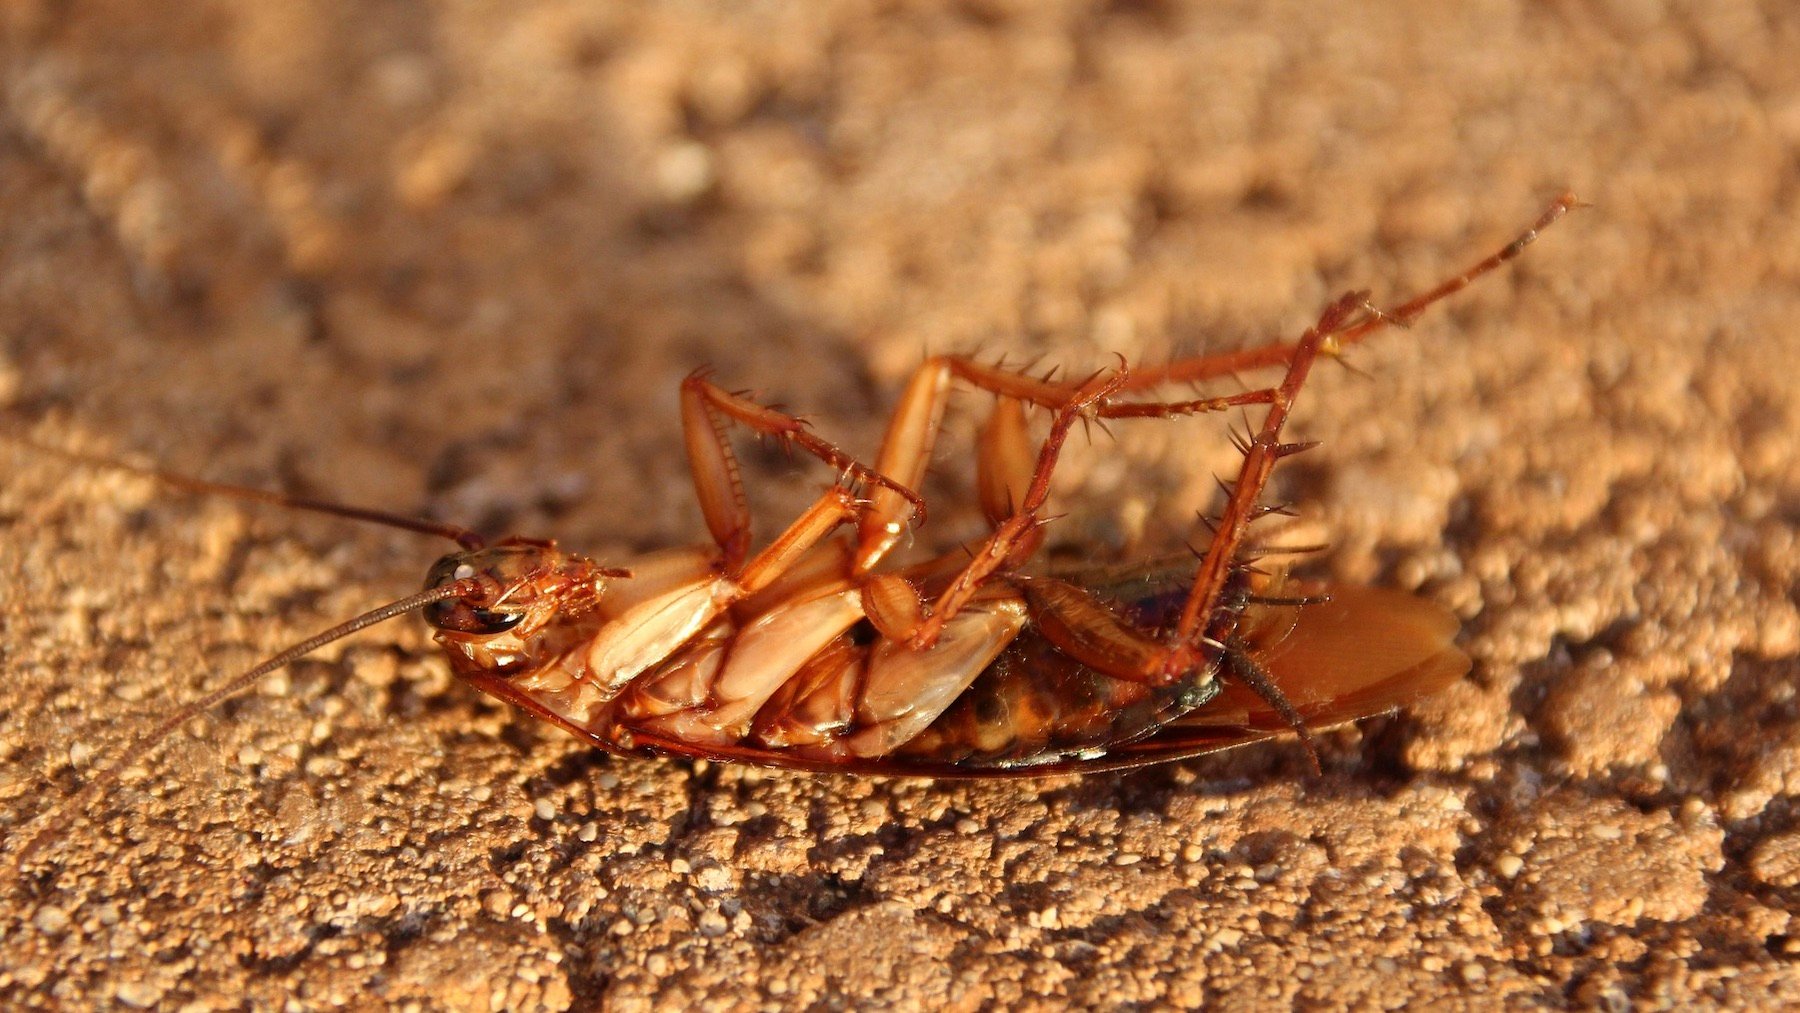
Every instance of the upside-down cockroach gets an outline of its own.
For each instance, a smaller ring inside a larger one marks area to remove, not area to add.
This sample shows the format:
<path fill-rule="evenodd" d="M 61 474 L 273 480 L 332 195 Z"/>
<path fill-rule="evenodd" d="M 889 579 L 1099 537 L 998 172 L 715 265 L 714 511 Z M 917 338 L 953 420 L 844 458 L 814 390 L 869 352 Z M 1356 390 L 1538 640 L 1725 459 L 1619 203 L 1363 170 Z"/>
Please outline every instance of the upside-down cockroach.
<path fill-rule="evenodd" d="M 1389 711 L 1462 678 L 1471 662 L 1454 643 L 1459 624 L 1442 606 L 1396 591 L 1305 583 L 1256 570 L 1250 530 L 1277 462 L 1313 445 L 1283 442 L 1283 429 L 1314 363 L 1422 311 L 1514 257 L 1579 201 L 1564 193 L 1528 229 L 1494 254 L 1418 296 L 1381 310 L 1362 291 L 1337 298 L 1299 339 L 1130 370 L 1122 364 L 1077 382 L 1059 382 L 952 355 L 928 358 L 906 386 L 873 464 L 865 464 L 817 436 L 800 419 L 719 387 L 703 372 L 687 377 L 679 393 L 683 436 L 710 542 L 610 566 L 562 550 L 552 541 L 513 537 L 491 543 L 462 527 L 149 471 L 186 490 L 233 495 L 446 536 L 460 545 L 431 568 L 421 592 L 363 614 L 281 652 L 168 716 L 121 756 L 136 759 L 183 723 L 319 646 L 400 614 L 420 610 L 462 680 L 614 754 L 681 756 L 811 771 L 935 777 L 990 777 L 1114 770 L 1176 760 L 1295 732 L 1318 761 L 1312 731 Z M 1084 570 L 1038 566 L 1050 479 L 1075 423 L 1174 417 L 1264 405 L 1261 425 L 1239 442 L 1244 461 L 1199 560 Z M 891 551 L 926 514 L 917 490 L 935 445 L 949 392 L 960 384 L 994 396 L 977 448 L 979 502 L 992 530 L 978 541 L 914 565 L 888 566 Z M 765 546 L 754 550 L 748 506 L 727 432 L 734 423 L 823 460 L 842 478 Z M 1150 400 L 1151 390 L 1267 368 L 1284 371 L 1272 386 L 1189 400 Z M 76 817 L 126 764 L 119 758 L 57 810 Z M 1049 432 L 1032 447 L 1027 408 L 1047 414 Z"/>

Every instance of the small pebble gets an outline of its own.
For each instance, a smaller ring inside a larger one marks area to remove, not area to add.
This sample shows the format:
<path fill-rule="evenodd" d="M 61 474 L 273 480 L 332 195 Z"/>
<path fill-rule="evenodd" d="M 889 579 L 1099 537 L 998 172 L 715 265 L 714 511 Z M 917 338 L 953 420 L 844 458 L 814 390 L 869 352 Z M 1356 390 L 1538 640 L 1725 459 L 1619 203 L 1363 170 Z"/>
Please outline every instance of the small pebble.
<path fill-rule="evenodd" d="M 121 1003 L 134 1008 L 148 1008 L 157 1004 L 163 996 L 163 990 L 145 982 L 126 982 L 117 988 L 115 995 Z"/>
<path fill-rule="evenodd" d="M 33 924 L 42 932 L 53 935 L 58 935 L 67 930 L 70 920 L 68 913 L 62 909 L 52 906 L 46 906 L 39 909 L 33 919 Z"/>
<path fill-rule="evenodd" d="M 670 146 L 658 155 L 655 166 L 655 179 L 664 197 L 672 202 L 685 203 L 698 198 L 712 185 L 715 175 L 711 153 L 700 143 L 688 142 Z"/>

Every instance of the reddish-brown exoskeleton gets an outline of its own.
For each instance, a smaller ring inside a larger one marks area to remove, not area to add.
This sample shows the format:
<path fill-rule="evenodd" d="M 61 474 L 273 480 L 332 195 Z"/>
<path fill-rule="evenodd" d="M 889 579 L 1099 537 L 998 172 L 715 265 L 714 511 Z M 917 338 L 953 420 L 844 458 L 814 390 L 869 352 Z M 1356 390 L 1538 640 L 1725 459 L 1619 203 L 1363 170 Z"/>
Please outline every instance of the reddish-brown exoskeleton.
<path fill-rule="evenodd" d="M 683 438 L 712 542 L 605 567 L 547 541 L 512 538 L 491 545 L 462 528 L 161 475 L 186 489 L 237 494 L 450 536 L 463 547 L 432 567 L 424 590 L 294 646 L 177 713 L 145 736 L 146 747 L 188 718 L 324 642 L 401 613 L 421 608 L 461 679 L 611 752 L 686 756 L 808 770 L 932 776 L 1004 776 L 1120 769 L 1188 757 L 1295 731 L 1318 759 L 1310 731 L 1378 714 L 1446 686 L 1466 673 L 1470 660 L 1453 644 L 1458 624 L 1443 607 L 1396 591 L 1308 584 L 1260 575 L 1245 561 L 1261 495 L 1278 461 L 1311 445 L 1282 442 L 1283 428 L 1314 363 L 1390 324 L 1408 324 L 1427 307 L 1516 256 L 1545 228 L 1579 203 L 1567 193 L 1506 247 L 1424 294 L 1379 311 L 1359 292 L 1335 300 L 1300 339 L 1129 371 L 1122 365 L 1078 382 L 1056 382 L 950 355 L 928 359 L 906 387 L 874 463 L 865 465 L 815 435 L 796 418 L 723 389 L 699 373 L 681 385 Z M 1050 481 L 1071 426 L 1086 421 L 1165 418 L 1265 405 L 1262 422 L 1241 445 L 1245 460 L 1200 559 L 1105 571 L 1048 571 L 1035 565 Z M 996 398 L 979 440 L 978 487 L 990 534 L 920 565 L 888 567 L 889 552 L 926 510 L 916 492 L 932 453 L 949 392 L 963 384 Z M 843 477 L 766 546 L 754 551 L 749 512 L 727 433 L 733 423 L 822 459 Z M 1148 391 L 1264 368 L 1285 371 L 1273 386 L 1192 400 L 1151 400 Z M 1026 409 L 1048 414 L 1048 435 L 1032 446 Z M 71 809 L 113 777 L 116 766 L 93 778 Z"/>

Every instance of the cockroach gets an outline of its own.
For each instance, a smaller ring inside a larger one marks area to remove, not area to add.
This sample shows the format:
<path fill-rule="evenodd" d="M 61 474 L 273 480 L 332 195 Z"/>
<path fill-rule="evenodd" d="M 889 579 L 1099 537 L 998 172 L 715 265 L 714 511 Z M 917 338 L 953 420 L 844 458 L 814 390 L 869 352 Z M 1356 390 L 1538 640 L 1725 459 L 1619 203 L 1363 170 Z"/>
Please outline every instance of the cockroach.
<path fill-rule="evenodd" d="M 810 771 L 942 778 L 1031 776 L 1120 770 L 1173 761 L 1295 733 L 1319 768 L 1315 731 L 1390 711 L 1463 678 L 1471 661 L 1454 643 L 1459 623 L 1440 605 L 1397 591 L 1302 582 L 1256 568 L 1250 529 L 1275 466 L 1314 444 L 1283 441 L 1283 430 L 1313 365 L 1391 325 L 1408 325 L 1427 308 L 1511 260 L 1580 201 L 1566 192 L 1508 245 L 1427 291 L 1383 310 L 1358 291 L 1334 300 L 1300 338 L 1130 370 L 1123 363 L 1079 381 L 1056 381 L 950 354 L 927 358 L 904 389 L 872 465 L 846 454 L 793 416 L 693 374 L 679 388 L 682 434 L 710 542 L 611 566 L 562 550 L 554 541 L 517 537 L 491 542 L 465 528 L 339 504 L 224 485 L 62 452 L 67 458 L 142 472 L 189 491 L 258 500 L 447 537 L 459 546 L 431 567 L 421 592 L 381 606 L 283 650 L 163 719 L 50 815 L 76 818 L 123 769 L 181 725 L 318 647 L 389 618 L 420 611 L 461 680 L 615 755 L 684 757 Z M 1239 441 L 1244 460 L 1199 558 L 1120 568 L 1057 569 L 1040 565 L 1050 480 L 1074 424 L 1176 417 L 1262 407 L 1261 424 Z M 951 390 L 971 387 L 995 398 L 977 446 L 978 502 L 991 528 L 985 537 L 924 562 L 894 568 L 888 556 L 927 512 L 918 493 Z M 766 545 L 753 551 L 751 517 L 729 435 L 734 424 L 822 460 L 841 478 Z M 1272 385 L 1209 398 L 1154 400 L 1154 390 L 1264 369 L 1283 371 Z M 1032 446 L 1026 410 L 1047 414 L 1048 434 Z"/>

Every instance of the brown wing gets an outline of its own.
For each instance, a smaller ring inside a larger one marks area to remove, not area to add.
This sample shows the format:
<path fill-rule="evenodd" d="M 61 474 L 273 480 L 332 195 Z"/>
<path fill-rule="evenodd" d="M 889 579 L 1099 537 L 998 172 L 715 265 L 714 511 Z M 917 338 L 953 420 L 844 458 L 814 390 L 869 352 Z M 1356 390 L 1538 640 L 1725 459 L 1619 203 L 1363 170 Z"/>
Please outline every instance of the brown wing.
<path fill-rule="evenodd" d="M 1255 607 L 1247 612 L 1239 628 L 1254 658 L 1313 727 L 1325 728 L 1382 713 L 1443 689 L 1468 673 L 1471 660 L 1453 643 L 1460 623 L 1441 605 L 1401 592 L 1377 588 L 1347 586 L 1326 588 L 1326 602 L 1296 607 Z M 1178 722 L 1180 726 L 1270 731 L 1284 731 L 1287 723 L 1250 689 L 1228 678 L 1219 696 Z"/>

